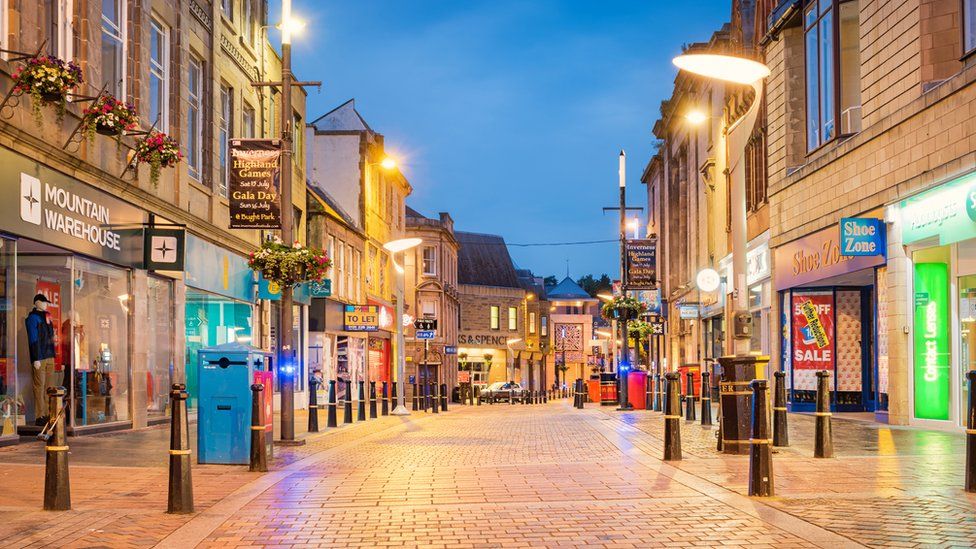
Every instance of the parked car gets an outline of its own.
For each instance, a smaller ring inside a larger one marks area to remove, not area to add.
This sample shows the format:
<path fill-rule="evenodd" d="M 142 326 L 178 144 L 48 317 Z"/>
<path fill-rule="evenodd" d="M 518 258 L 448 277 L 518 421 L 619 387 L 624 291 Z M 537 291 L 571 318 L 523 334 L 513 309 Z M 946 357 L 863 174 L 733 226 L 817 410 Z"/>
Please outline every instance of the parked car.
<path fill-rule="evenodd" d="M 514 399 L 515 402 L 522 402 L 527 396 L 527 391 L 517 383 L 513 382 L 495 382 L 481 391 L 481 399 L 489 403 L 506 402 L 510 402 Z"/>

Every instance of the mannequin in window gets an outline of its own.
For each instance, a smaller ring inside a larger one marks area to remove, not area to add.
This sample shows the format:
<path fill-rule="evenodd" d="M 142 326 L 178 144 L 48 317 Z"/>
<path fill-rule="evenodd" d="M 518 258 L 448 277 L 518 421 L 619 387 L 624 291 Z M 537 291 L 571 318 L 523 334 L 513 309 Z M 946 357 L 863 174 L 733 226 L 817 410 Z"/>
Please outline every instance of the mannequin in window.
<path fill-rule="evenodd" d="M 34 306 L 25 319 L 30 359 L 34 402 L 35 425 L 42 426 L 48 421 L 49 415 L 46 392 L 47 387 L 52 386 L 55 382 L 55 354 L 54 331 L 47 309 L 50 302 L 43 294 L 38 293 L 33 300 Z"/>

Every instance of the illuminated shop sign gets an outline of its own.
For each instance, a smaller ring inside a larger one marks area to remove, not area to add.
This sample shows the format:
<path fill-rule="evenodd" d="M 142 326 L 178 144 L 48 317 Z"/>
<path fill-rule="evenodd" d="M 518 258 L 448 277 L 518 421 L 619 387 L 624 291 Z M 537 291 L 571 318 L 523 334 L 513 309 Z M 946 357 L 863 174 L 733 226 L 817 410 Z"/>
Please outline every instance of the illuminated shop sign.
<path fill-rule="evenodd" d="M 840 250 L 843 256 L 867 256 L 886 255 L 886 227 L 883 220 L 875 218 L 842 218 L 840 224 L 841 245 Z"/>
<path fill-rule="evenodd" d="M 948 265 L 944 263 L 915 263 L 914 268 L 914 399 L 915 417 L 921 419 L 949 420 L 949 369 L 950 355 L 948 331 L 948 286 L 949 282 Z"/>
<path fill-rule="evenodd" d="M 945 245 L 976 237 L 976 174 L 970 174 L 905 200 L 898 204 L 898 217 L 901 223 L 903 243 L 908 244 L 937 236 L 941 245 Z"/>
<path fill-rule="evenodd" d="M 775 248 L 774 253 L 774 286 L 780 290 L 787 289 L 848 273 L 884 265 L 886 260 L 884 255 L 858 256 L 842 255 L 841 233 L 839 223 L 817 232 Z M 864 218 L 881 218 L 881 209 L 864 214 Z"/>

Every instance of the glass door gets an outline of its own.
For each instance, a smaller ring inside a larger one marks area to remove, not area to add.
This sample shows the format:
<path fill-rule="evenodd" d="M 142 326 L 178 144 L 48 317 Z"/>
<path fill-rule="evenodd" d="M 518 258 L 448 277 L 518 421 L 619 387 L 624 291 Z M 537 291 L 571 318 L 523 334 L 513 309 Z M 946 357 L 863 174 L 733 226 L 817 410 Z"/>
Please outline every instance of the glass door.
<path fill-rule="evenodd" d="M 967 416 L 967 411 L 969 392 L 967 380 L 965 376 L 966 372 L 976 369 L 976 274 L 958 277 L 959 307 L 959 346 L 958 377 L 961 381 L 961 387 L 959 403 L 959 416 L 964 423 Z"/>

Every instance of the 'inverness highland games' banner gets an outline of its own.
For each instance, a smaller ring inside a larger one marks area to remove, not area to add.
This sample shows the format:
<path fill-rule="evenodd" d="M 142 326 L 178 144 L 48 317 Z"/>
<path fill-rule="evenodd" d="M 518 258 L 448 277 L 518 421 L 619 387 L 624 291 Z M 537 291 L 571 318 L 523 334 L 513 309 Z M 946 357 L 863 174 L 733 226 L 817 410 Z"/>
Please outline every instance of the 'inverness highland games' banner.
<path fill-rule="evenodd" d="M 231 167 L 228 185 L 230 214 L 230 229 L 281 229 L 280 184 L 281 156 L 280 141 L 264 139 L 235 139 L 230 142 L 229 151 Z"/>
<path fill-rule="evenodd" d="M 656 239 L 642 239 L 638 240 L 626 240 L 627 278 L 627 290 L 650 290 L 656 288 Z"/>
<path fill-rule="evenodd" d="M 793 346 L 792 367 L 796 370 L 833 370 L 834 341 L 833 310 L 833 294 L 829 292 L 794 293 L 792 299 L 792 326 Z"/>

